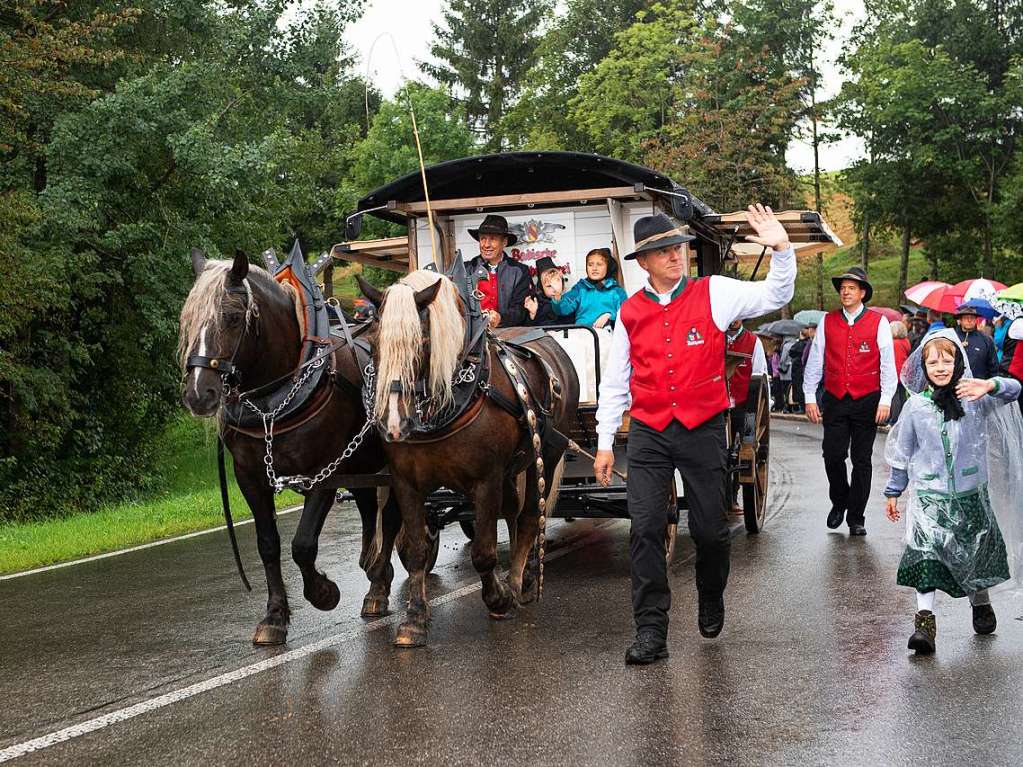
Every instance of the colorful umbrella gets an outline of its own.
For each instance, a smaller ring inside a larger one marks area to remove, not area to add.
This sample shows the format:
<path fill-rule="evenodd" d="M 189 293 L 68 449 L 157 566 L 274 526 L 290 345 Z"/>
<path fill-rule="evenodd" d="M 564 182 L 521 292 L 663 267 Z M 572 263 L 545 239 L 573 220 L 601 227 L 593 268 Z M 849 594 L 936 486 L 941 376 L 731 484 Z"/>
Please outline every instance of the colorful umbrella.
<path fill-rule="evenodd" d="M 995 298 L 1005 301 L 1023 301 L 1023 283 L 1018 283 L 1010 287 L 1003 289 L 996 294 Z"/>
<path fill-rule="evenodd" d="M 1005 284 L 995 281 L 982 278 L 963 280 L 952 286 L 950 291 L 954 296 L 959 297 L 960 303 L 976 298 L 980 298 L 989 300 L 994 297 L 1000 291 L 1006 289 Z"/>
<path fill-rule="evenodd" d="M 927 298 L 934 292 L 941 291 L 942 296 L 946 288 L 950 287 L 948 283 L 937 281 L 925 281 L 906 289 L 905 294 L 906 298 L 918 305 L 923 306 L 927 306 L 924 301 Z"/>
<path fill-rule="evenodd" d="M 885 317 L 890 321 L 901 321 L 903 314 L 898 310 L 886 307 L 877 307 L 871 306 L 867 308 L 873 312 L 880 314 Z"/>
<path fill-rule="evenodd" d="M 818 325 L 822 320 L 826 313 L 822 310 L 810 309 L 806 309 L 798 312 L 792 317 L 796 322 Z"/>
<path fill-rule="evenodd" d="M 1023 304 L 1016 300 L 995 298 L 991 302 L 994 309 L 1011 320 L 1014 320 L 1023 317 Z"/>
<path fill-rule="evenodd" d="M 980 316 L 990 321 L 999 313 L 992 305 L 989 301 L 983 298 L 973 298 L 960 304 L 958 310 L 968 307 L 974 308 Z"/>

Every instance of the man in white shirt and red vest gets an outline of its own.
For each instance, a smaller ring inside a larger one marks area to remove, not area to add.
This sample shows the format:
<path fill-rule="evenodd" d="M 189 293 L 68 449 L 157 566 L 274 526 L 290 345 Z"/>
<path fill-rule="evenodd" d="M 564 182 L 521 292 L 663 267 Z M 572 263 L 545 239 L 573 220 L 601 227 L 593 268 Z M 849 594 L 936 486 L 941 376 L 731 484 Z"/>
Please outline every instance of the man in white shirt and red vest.
<path fill-rule="evenodd" d="M 724 594 L 729 568 L 730 540 L 725 488 L 726 464 L 724 414 L 731 404 L 725 378 L 726 329 L 737 318 L 753 318 L 780 308 L 792 298 L 796 273 L 796 259 L 786 233 L 769 208 L 758 205 L 749 209 L 748 220 L 757 234 L 746 239 L 774 250 L 770 270 L 764 282 L 744 282 L 719 276 L 690 280 L 688 255 L 681 245 L 696 238 L 680 231 L 664 213 L 642 218 L 634 226 L 635 251 L 624 258 L 633 259 L 648 273 L 648 283 L 621 306 L 600 388 L 597 416 L 598 449 L 594 469 L 597 481 L 608 485 L 614 463 L 613 440 L 625 410 L 630 407 L 627 497 L 631 525 L 630 542 L 633 610 L 637 637 L 626 653 L 626 664 L 647 664 L 668 656 L 666 643 L 671 596 L 667 575 L 665 536 L 667 507 L 676 468 L 682 476 L 688 509 L 688 526 L 696 547 L 696 581 L 699 603 L 698 627 L 704 638 L 717 637 L 724 624 Z"/>
<path fill-rule="evenodd" d="M 811 422 L 824 424 L 823 454 L 830 490 L 831 508 L 826 525 L 835 530 L 847 521 L 850 536 L 866 536 L 864 512 L 870 491 L 873 447 L 878 425 L 887 421 L 898 380 L 895 368 L 893 340 L 889 321 L 878 313 L 868 311 L 865 305 L 872 298 L 872 288 L 863 269 L 854 267 L 832 279 L 842 307 L 827 314 L 818 325 L 804 371 L 804 390 L 807 417 Z M 824 385 L 821 406 L 817 406 L 816 393 L 823 374 Z M 846 454 L 851 456 L 852 470 L 850 479 L 846 467 Z"/>

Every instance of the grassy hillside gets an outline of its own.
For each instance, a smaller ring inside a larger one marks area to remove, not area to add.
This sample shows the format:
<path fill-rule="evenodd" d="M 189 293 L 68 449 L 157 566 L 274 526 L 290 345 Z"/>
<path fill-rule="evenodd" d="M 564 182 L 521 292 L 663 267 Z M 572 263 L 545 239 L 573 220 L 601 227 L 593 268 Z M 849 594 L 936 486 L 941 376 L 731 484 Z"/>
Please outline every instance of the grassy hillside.
<path fill-rule="evenodd" d="M 905 302 L 905 297 L 898 295 L 899 255 L 886 248 L 879 255 L 871 260 L 868 267 L 868 276 L 874 289 L 873 305 L 897 308 L 899 304 Z M 830 282 L 830 277 L 841 273 L 851 266 L 859 265 L 858 244 L 852 244 L 824 257 L 824 291 L 825 309 L 838 308 L 837 296 Z M 793 311 L 808 308 L 816 308 L 815 260 L 800 261 L 795 294 L 791 306 Z M 920 248 L 911 249 L 908 273 L 908 285 L 916 284 L 929 267 Z"/>

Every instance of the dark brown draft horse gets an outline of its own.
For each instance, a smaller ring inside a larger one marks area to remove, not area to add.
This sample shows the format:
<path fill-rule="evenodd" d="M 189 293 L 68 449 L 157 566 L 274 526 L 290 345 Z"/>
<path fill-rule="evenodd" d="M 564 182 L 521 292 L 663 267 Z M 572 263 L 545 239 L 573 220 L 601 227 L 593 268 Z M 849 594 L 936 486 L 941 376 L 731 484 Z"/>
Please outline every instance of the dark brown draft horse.
<path fill-rule="evenodd" d="M 404 647 L 423 646 L 427 640 L 430 612 L 425 582 L 428 542 L 424 502 L 429 494 L 441 486 L 463 493 L 475 503 L 476 533 L 471 545 L 471 559 L 482 580 L 482 596 L 492 618 L 510 617 L 516 606 L 535 599 L 543 572 L 527 563 L 538 539 L 541 512 L 557 489 L 554 480 L 565 447 L 544 442 L 542 467 L 538 463 L 517 395 L 491 337 L 484 348 L 490 371 L 488 390 L 482 387 L 463 415 L 443 431 L 420 436 L 410 435 L 412 423 L 425 411 L 449 405 L 465 338 L 465 307 L 452 281 L 431 271 L 417 271 L 382 292 L 359 280 L 364 294 L 380 311 L 374 348 L 375 384 L 372 393 L 374 418 L 384 436 L 391 475 L 391 485 L 401 510 L 405 541 L 403 562 L 409 571 L 409 600 L 407 617 L 397 630 L 395 644 Z M 578 381 L 570 358 L 554 340 L 546 336 L 525 345 L 535 354 L 515 361 L 530 392 L 548 394 L 549 425 L 564 434 L 578 406 Z M 513 533 L 507 584 L 497 578 L 497 520 L 504 515 Z M 520 514 L 516 477 L 526 471 L 525 494 Z M 561 392 L 556 397 L 551 390 L 552 379 Z"/>
<path fill-rule="evenodd" d="M 225 425 L 224 406 L 230 401 L 276 385 L 292 386 L 303 340 L 294 292 L 278 283 L 263 269 L 250 265 L 244 253 L 237 253 L 233 261 L 207 260 L 199 250 L 192 253 L 196 279 L 180 316 L 179 356 L 185 376 L 183 402 L 191 413 L 202 418 L 218 415 L 224 442 L 233 459 L 236 480 L 253 514 L 269 594 L 265 617 L 258 623 L 252 640 L 256 644 L 280 644 L 286 641 L 290 612 L 281 571 L 280 540 L 274 509 L 274 491 L 269 481 L 263 429 L 240 429 Z M 314 475 L 349 446 L 367 421 L 361 397 L 362 373 L 351 350 L 342 346 L 333 351 L 329 363 L 332 373 L 306 408 L 273 427 L 273 467 L 277 475 Z M 377 537 L 377 497 L 375 489 L 353 490 L 363 523 L 362 565 L 371 583 L 362 608 L 365 618 L 386 614 L 393 571 L 389 557 L 401 522 L 394 503 L 385 505 Z M 332 610 L 341 599 L 337 585 L 316 569 L 318 538 L 335 497 L 336 485 L 325 480 L 306 492 L 301 518 L 292 543 L 292 556 L 302 572 L 305 598 L 320 610 Z M 337 468 L 336 474 L 365 474 L 378 472 L 386 462 L 379 439 L 371 428 L 359 448 Z"/>

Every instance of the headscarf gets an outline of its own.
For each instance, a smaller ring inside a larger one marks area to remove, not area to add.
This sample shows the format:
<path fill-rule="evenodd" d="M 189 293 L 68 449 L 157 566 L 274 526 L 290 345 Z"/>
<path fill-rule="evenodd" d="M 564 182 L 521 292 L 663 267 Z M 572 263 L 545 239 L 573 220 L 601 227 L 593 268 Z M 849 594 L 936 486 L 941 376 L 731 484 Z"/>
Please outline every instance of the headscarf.
<path fill-rule="evenodd" d="M 927 373 L 927 353 L 920 355 L 920 364 L 924 366 L 924 374 L 931 388 L 931 398 L 946 420 L 958 420 L 966 414 L 963 409 L 963 404 L 955 390 L 963 376 L 965 368 L 963 361 L 963 349 L 958 343 L 955 347 L 955 365 L 952 369 L 952 376 L 942 388 L 938 386 Z"/>
<path fill-rule="evenodd" d="M 617 272 L 617 266 L 609 248 L 599 248 L 591 251 L 587 256 L 587 258 L 591 255 L 599 255 L 604 259 L 606 267 L 605 276 L 598 280 L 593 280 L 588 277 L 585 278 L 588 283 L 599 291 L 605 291 L 615 286 L 615 279 Z"/>

